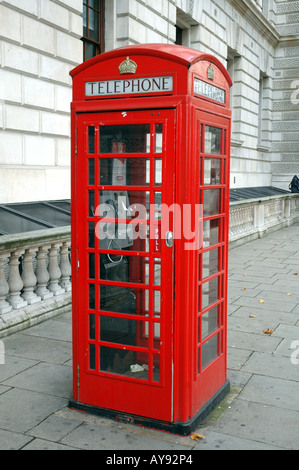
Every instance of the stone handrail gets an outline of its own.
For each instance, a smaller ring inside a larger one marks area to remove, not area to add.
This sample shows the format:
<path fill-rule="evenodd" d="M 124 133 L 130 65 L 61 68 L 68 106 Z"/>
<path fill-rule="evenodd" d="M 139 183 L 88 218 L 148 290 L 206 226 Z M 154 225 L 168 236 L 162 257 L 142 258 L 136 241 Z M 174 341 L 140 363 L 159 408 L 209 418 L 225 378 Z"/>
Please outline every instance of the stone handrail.
<path fill-rule="evenodd" d="M 6 314 L 63 294 L 71 291 L 71 266 L 70 262 L 71 228 L 67 227 L 35 231 L 12 235 L 5 235 L 0 237 L 0 315 Z"/>

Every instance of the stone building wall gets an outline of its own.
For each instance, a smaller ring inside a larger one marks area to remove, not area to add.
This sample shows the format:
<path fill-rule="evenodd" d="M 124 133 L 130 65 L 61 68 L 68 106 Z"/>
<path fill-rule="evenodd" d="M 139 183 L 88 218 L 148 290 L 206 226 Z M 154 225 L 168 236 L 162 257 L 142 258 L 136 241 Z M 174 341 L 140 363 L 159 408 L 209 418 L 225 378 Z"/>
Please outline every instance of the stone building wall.
<path fill-rule="evenodd" d="M 299 174 L 299 1 L 288 1 L 276 0 L 277 4 L 277 29 L 281 36 L 279 44 L 275 51 L 274 70 L 274 89 L 273 114 L 273 138 L 272 153 L 273 185 L 287 189 L 289 183 L 294 174 Z"/>
<path fill-rule="evenodd" d="M 70 193 L 70 122 L 69 113 L 71 97 L 71 80 L 68 72 L 82 61 L 82 44 L 80 40 L 82 33 L 82 0 L 51 1 L 47 0 L 1 0 L 0 5 L 0 191 L 0 203 L 66 198 Z"/>

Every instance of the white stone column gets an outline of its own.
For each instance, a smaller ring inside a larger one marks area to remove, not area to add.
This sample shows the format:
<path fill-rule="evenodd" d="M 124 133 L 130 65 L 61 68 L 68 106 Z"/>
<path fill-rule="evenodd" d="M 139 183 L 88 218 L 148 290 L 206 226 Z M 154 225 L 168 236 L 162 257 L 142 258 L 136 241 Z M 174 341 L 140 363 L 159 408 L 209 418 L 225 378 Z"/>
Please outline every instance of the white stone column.
<path fill-rule="evenodd" d="M 71 243 L 67 241 L 68 242 L 63 242 L 63 244 L 61 248 L 61 260 L 60 264 L 61 274 L 61 280 L 60 284 L 63 289 L 65 289 L 65 292 L 70 292 L 72 289 L 70 278 L 71 278 L 71 267 L 69 255 L 69 250 Z"/>
<path fill-rule="evenodd" d="M 19 263 L 20 265 L 19 259 L 23 254 L 25 250 L 17 250 L 11 253 L 10 264 L 10 268 L 9 281 L 8 281 L 10 293 L 9 302 L 13 309 L 19 309 L 27 306 L 27 302 L 21 297 L 21 291 L 23 287 L 23 282 L 19 270 Z"/>
<path fill-rule="evenodd" d="M 34 291 L 35 287 L 36 287 L 37 279 L 34 273 L 33 264 L 33 257 L 38 248 L 30 248 L 25 251 L 23 262 L 23 270 L 22 274 L 23 286 L 23 292 L 22 296 L 25 301 L 30 305 L 37 303 L 41 301 L 41 297 L 36 295 Z"/>
<path fill-rule="evenodd" d="M 46 263 L 46 254 L 50 246 L 41 246 L 38 251 L 37 258 L 37 266 L 36 271 L 37 283 L 37 287 L 35 291 L 37 295 L 41 297 L 42 301 L 53 297 L 53 293 L 48 290 L 47 287 L 50 278 Z"/>
<path fill-rule="evenodd" d="M 5 268 L 5 260 L 10 257 L 10 253 L 5 254 L 1 252 L 0 257 L 0 315 L 3 314 L 8 313 L 12 310 L 12 306 L 6 301 L 6 298 L 9 293 L 9 286 L 7 280 L 6 282 L 4 266 Z"/>
<path fill-rule="evenodd" d="M 49 254 L 49 267 L 48 267 L 50 278 L 49 289 L 53 294 L 55 296 L 65 293 L 65 289 L 62 288 L 59 284 L 59 282 L 61 278 L 61 271 L 59 267 L 58 260 L 58 252 L 59 248 L 61 245 L 61 243 L 55 243 L 51 245 L 51 246 Z"/>

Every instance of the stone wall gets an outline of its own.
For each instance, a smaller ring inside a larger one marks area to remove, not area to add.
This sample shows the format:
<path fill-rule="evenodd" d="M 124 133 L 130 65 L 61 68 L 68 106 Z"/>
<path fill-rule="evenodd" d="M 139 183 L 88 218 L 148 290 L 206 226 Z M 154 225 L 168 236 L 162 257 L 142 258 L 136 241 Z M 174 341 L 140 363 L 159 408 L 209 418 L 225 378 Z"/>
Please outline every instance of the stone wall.
<path fill-rule="evenodd" d="M 0 147 L 0 203 L 66 198 L 70 196 L 70 154 L 69 150 L 70 122 L 69 114 L 71 97 L 71 80 L 68 72 L 82 61 L 82 43 L 80 39 L 82 35 L 82 0 L 76 0 L 24 0 L 2 0 L 0 6 L 0 128 L 1 132 Z"/>
<path fill-rule="evenodd" d="M 277 28 L 281 36 L 281 40 L 275 52 L 274 69 L 274 80 L 273 125 L 273 138 L 272 153 L 273 161 L 272 165 L 273 173 L 273 185 L 286 189 L 294 174 L 299 174 L 299 1 L 287 1 L 277 0 Z"/>

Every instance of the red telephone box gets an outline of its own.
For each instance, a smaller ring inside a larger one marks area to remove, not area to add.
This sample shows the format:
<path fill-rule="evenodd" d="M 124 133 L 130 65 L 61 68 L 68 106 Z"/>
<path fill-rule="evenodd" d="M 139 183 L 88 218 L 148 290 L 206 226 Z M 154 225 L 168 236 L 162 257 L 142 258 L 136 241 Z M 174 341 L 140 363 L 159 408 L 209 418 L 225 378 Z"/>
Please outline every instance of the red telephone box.
<path fill-rule="evenodd" d="M 72 249 L 73 271 L 73 348 L 74 390 L 70 406 L 181 434 L 188 434 L 223 397 L 229 390 L 226 371 L 227 264 L 228 252 L 230 124 L 229 96 L 231 81 L 225 68 L 214 56 L 181 46 L 152 44 L 127 47 L 104 53 L 73 69 L 72 137 Z"/>

